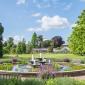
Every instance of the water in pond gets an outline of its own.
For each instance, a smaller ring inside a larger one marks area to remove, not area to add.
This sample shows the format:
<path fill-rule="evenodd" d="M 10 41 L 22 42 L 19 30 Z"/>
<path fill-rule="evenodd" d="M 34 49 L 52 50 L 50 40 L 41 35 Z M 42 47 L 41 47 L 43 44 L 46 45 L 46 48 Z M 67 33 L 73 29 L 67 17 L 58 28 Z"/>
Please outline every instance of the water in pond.
<path fill-rule="evenodd" d="M 32 67 L 28 65 L 17 65 L 13 66 L 13 67 L 12 71 L 17 72 L 25 73 L 30 72 L 32 71 Z"/>
<path fill-rule="evenodd" d="M 71 68 L 68 66 L 62 65 L 60 69 L 61 73 L 63 71 L 69 70 Z"/>

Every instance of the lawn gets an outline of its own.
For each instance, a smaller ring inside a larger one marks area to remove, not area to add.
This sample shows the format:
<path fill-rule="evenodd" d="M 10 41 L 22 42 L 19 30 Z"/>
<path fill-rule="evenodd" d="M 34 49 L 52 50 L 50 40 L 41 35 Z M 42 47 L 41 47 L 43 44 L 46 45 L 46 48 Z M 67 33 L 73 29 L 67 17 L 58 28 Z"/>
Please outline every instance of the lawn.
<path fill-rule="evenodd" d="M 59 59 L 69 58 L 70 59 L 83 59 L 81 60 L 85 59 L 85 56 L 81 56 L 72 54 L 61 54 L 47 53 L 42 53 L 42 57 L 46 58 Z M 24 59 L 28 59 L 32 57 L 32 55 L 32 54 L 19 54 L 18 57 Z M 9 54 L 11 55 L 7 54 L 5 55 L 4 55 L 3 59 L 9 59 L 16 56 L 16 54 Z M 33 54 L 33 56 L 36 58 L 40 56 L 40 54 Z"/>

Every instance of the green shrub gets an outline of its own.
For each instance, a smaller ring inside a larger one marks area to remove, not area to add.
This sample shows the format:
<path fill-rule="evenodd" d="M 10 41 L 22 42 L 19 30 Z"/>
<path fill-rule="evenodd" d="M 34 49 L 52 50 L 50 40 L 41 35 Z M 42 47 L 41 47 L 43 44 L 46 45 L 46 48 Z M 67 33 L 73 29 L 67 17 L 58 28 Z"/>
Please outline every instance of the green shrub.
<path fill-rule="evenodd" d="M 83 79 L 83 81 L 71 79 L 72 78 L 57 78 L 53 79 L 44 80 L 40 79 L 30 79 L 26 80 L 12 79 L 0 79 L 0 85 L 85 85 L 85 81 Z"/>
<path fill-rule="evenodd" d="M 47 73 L 43 73 L 41 77 L 43 79 L 49 79 L 54 78 L 54 74 L 53 73 L 45 72 Z"/>
<path fill-rule="evenodd" d="M 85 85 L 85 81 L 78 81 L 73 79 L 67 78 L 59 78 L 57 79 L 49 79 L 46 83 L 46 85 Z"/>
<path fill-rule="evenodd" d="M 12 78 L 14 79 L 0 79 L 0 85 L 23 85 L 21 80 L 19 80 Z"/>
<path fill-rule="evenodd" d="M 48 50 L 48 52 L 53 52 L 53 47 L 49 47 Z"/>
<path fill-rule="evenodd" d="M 74 70 L 80 70 L 85 69 L 85 66 L 80 65 L 70 64 L 70 65 L 73 71 Z"/>
<path fill-rule="evenodd" d="M 0 70 L 8 70 L 6 71 L 12 70 L 13 64 L 0 64 Z"/>
<path fill-rule="evenodd" d="M 12 79 L 0 79 L 0 85 L 45 85 L 45 82 L 39 79 L 31 79 L 20 81 L 22 80 Z"/>
<path fill-rule="evenodd" d="M 44 85 L 44 82 L 39 79 L 28 79 L 30 80 L 25 80 L 23 83 L 23 85 Z"/>
<path fill-rule="evenodd" d="M 52 62 L 53 68 L 57 71 L 59 71 L 61 67 L 59 64 L 54 62 L 53 64 Z"/>

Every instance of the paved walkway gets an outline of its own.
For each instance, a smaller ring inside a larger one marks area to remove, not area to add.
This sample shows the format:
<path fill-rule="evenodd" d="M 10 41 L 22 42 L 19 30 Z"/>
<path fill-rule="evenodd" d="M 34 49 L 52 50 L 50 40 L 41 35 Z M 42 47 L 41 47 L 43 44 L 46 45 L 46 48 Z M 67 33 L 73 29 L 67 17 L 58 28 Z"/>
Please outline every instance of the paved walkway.
<path fill-rule="evenodd" d="M 71 77 L 71 78 L 79 80 L 85 80 L 85 76 L 79 76 L 75 77 Z"/>

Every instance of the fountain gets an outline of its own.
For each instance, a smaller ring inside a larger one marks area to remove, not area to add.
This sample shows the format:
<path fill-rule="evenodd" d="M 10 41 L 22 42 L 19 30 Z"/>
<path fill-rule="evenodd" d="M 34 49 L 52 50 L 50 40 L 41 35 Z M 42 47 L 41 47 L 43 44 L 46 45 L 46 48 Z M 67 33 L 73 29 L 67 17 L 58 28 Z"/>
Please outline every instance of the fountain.
<path fill-rule="evenodd" d="M 32 71 L 32 67 L 28 65 L 14 65 L 13 69 L 12 70 L 12 71 L 17 72 L 22 72 L 20 73 L 24 72 L 23 73 L 31 72 Z"/>
<path fill-rule="evenodd" d="M 32 65 L 36 65 L 36 61 L 34 60 Z"/>
<path fill-rule="evenodd" d="M 49 64 L 51 64 L 51 60 L 49 58 L 48 63 Z"/>
<path fill-rule="evenodd" d="M 34 61 L 34 57 L 32 53 L 32 57 L 31 61 Z"/>
<path fill-rule="evenodd" d="M 71 68 L 68 66 L 62 65 L 60 71 L 62 72 L 69 69 Z"/>
<path fill-rule="evenodd" d="M 40 58 L 42 58 L 41 53 L 40 54 Z"/>
<path fill-rule="evenodd" d="M 32 57 L 30 61 L 32 65 L 36 64 L 36 62 L 32 53 Z"/>

